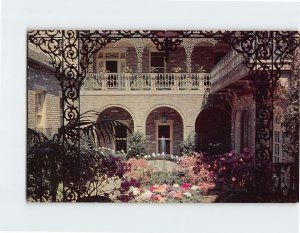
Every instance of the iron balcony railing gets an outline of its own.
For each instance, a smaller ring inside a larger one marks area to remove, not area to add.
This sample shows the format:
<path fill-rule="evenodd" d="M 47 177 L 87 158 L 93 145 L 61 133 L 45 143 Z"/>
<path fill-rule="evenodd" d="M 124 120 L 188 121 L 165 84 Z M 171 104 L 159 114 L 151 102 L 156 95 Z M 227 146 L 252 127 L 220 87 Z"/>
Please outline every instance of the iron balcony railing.
<path fill-rule="evenodd" d="M 214 85 L 217 81 L 221 80 L 226 76 L 242 67 L 244 60 L 245 60 L 243 56 L 236 51 L 232 49 L 215 65 L 211 71 L 211 77 L 210 82 L 211 80 L 211 85 Z M 257 68 L 263 63 L 267 64 L 270 68 L 271 70 L 272 68 L 272 63 L 270 59 L 266 59 L 266 60 L 261 59 L 259 60 L 261 61 L 256 64 L 252 64 Z M 280 68 L 283 70 L 287 70 L 291 69 L 291 65 L 292 61 L 288 59 L 287 59 L 286 63 Z M 274 65 L 273 64 L 273 69 L 277 69 L 278 68 Z M 251 60 L 248 62 L 253 63 Z"/>
<path fill-rule="evenodd" d="M 83 90 L 100 90 L 104 91 L 111 90 L 123 90 L 127 91 L 142 90 L 194 90 L 205 91 L 209 90 L 210 84 L 210 73 L 138 73 L 89 73 L 86 78 L 83 86 Z"/>
<path fill-rule="evenodd" d="M 230 50 L 213 68 L 211 71 L 211 81 L 212 85 L 238 68 L 242 63 L 244 59 L 242 55 L 238 53 L 234 50 Z"/>

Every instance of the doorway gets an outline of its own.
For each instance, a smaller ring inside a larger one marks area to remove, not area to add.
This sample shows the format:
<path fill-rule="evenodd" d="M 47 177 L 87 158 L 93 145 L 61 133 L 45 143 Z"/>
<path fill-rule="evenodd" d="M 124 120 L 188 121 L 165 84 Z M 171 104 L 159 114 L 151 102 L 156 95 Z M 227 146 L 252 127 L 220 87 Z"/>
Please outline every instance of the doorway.
<path fill-rule="evenodd" d="M 157 153 L 163 154 L 161 153 L 168 154 L 172 154 L 173 150 L 172 145 L 172 139 L 173 129 L 172 124 L 168 123 L 161 123 L 157 124 Z"/>

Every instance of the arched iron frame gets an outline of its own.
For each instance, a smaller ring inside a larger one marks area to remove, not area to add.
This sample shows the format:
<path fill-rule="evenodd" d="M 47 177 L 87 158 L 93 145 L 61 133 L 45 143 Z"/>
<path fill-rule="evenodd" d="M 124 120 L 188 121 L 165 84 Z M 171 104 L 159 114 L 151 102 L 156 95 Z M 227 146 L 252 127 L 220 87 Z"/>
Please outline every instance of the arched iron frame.
<path fill-rule="evenodd" d="M 257 200 L 265 201 L 269 194 L 271 183 L 272 157 L 273 112 L 273 95 L 277 80 L 280 78 L 282 68 L 286 63 L 290 54 L 294 51 L 299 44 L 300 32 L 290 31 L 198 31 L 194 30 L 163 33 L 156 31 L 120 30 L 34 30 L 28 32 L 28 41 L 38 47 L 46 54 L 50 57 L 52 65 L 55 71 L 55 75 L 62 89 L 62 96 L 64 104 L 64 124 L 73 121 L 80 121 L 80 88 L 83 83 L 94 54 L 110 43 L 115 42 L 123 38 L 150 38 L 157 48 L 167 53 L 176 49 L 182 38 L 211 38 L 226 43 L 243 56 L 245 65 L 249 68 L 249 76 L 253 81 L 255 89 L 256 112 L 255 167 L 259 168 L 255 174 L 255 195 Z M 79 161 L 73 165 L 78 166 L 77 173 L 78 178 L 80 179 L 79 139 L 77 132 L 70 132 L 64 134 L 63 140 L 69 154 L 71 154 Z M 80 185 L 73 182 L 68 179 L 68 170 L 64 175 L 64 201 L 76 201 L 80 200 Z M 165 38 L 168 33 L 173 36 Z"/>

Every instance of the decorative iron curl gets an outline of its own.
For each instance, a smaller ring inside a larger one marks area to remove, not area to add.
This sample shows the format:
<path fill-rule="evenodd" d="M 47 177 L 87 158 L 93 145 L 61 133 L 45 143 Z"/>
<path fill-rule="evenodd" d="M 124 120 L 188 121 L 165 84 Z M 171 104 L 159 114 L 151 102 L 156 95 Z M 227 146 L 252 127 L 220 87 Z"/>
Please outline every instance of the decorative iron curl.
<path fill-rule="evenodd" d="M 156 45 L 156 49 L 164 53 L 165 60 L 168 61 L 169 56 L 172 52 L 176 51 L 177 47 L 182 43 L 182 39 L 165 38 L 161 39 L 153 38 L 150 40 Z"/>
<path fill-rule="evenodd" d="M 49 55 L 51 61 L 49 63 L 54 69 L 55 71 L 55 75 L 61 85 L 62 79 L 62 74 L 61 68 L 62 70 L 62 40 L 61 33 L 58 31 L 42 31 L 38 30 L 36 31 L 30 31 L 28 34 L 28 41 L 33 44 L 37 47 L 44 53 L 48 55 Z"/>

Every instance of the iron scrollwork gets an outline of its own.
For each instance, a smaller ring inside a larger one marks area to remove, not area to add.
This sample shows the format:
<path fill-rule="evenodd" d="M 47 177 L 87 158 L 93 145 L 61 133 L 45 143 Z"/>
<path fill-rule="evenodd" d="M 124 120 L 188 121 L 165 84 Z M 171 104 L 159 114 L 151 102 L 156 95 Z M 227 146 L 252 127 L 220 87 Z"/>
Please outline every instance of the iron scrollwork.
<path fill-rule="evenodd" d="M 256 186 L 256 197 L 264 201 L 270 189 L 272 166 L 273 102 L 273 94 L 277 81 L 280 77 L 282 68 L 288 57 L 295 49 L 299 44 L 299 33 L 295 32 L 267 31 L 182 31 L 171 38 L 159 36 L 158 31 L 112 30 L 77 31 L 75 30 L 37 30 L 28 32 L 28 41 L 36 46 L 49 56 L 51 60 L 50 65 L 54 68 L 56 77 L 61 86 L 64 105 L 64 126 L 71 122 L 80 122 L 80 89 L 87 74 L 88 67 L 91 63 L 93 54 L 100 50 L 108 44 L 119 40 L 123 38 L 146 38 L 151 39 L 159 51 L 164 51 L 166 59 L 181 43 L 183 38 L 210 38 L 227 43 L 235 50 L 244 57 L 244 63 L 249 69 L 249 75 L 252 79 L 255 87 L 256 115 L 256 133 L 255 166 L 259 168 L 255 178 Z M 80 136 L 76 130 L 63 134 L 64 149 L 66 155 L 63 160 L 64 180 L 64 201 L 80 201 L 80 174 L 81 170 L 80 163 Z M 72 159 L 65 158 L 66 156 L 74 157 Z"/>

